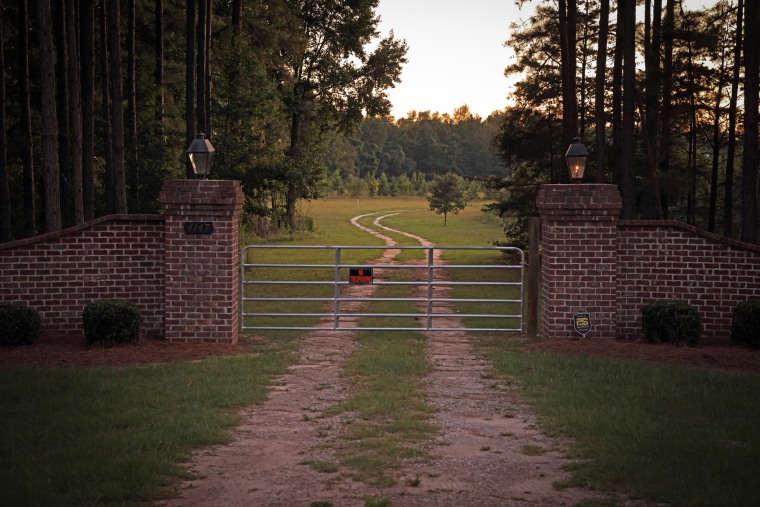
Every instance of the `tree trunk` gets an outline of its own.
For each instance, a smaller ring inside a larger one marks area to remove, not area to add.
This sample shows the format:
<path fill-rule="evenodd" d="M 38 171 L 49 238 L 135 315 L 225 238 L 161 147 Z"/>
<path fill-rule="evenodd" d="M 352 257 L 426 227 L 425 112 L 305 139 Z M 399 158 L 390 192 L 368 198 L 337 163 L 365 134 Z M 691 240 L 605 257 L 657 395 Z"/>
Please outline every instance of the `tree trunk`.
<path fill-rule="evenodd" d="M 587 69 L 589 54 L 589 42 L 588 23 L 583 23 L 583 32 L 581 48 L 581 54 L 580 87 L 577 112 L 578 122 L 578 133 L 582 139 L 585 137 L 587 109 Z M 584 4 L 586 17 L 588 17 L 589 3 L 587 2 Z"/>
<path fill-rule="evenodd" d="M 758 5 L 758 1 L 747 1 L 745 8 L 745 21 L 744 60 L 745 64 L 744 137 L 742 187 L 742 218 L 741 241 L 752 243 L 757 243 L 757 187 L 758 165 L 758 90 L 759 86 L 758 77 L 758 54 L 760 22 Z"/>
<path fill-rule="evenodd" d="M 196 27 L 197 60 L 196 69 L 196 131 L 206 133 L 206 113 L 205 109 L 206 101 L 206 78 L 205 74 L 206 66 L 206 31 L 207 25 L 206 21 L 207 9 L 207 0 L 198 0 L 198 21 Z"/>
<path fill-rule="evenodd" d="M 243 0 L 233 0 L 232 5 L 232 27 L 238 30 L 238 31 L 242 31 L 243 15 Z"/>
<path fill-rule="evenodd" d="M 696 225 L 696 198 L 697 176 L 697 126 L 695 100 L 693 94 L 691 94 L 690 102 L 689 143 L 688 157 L 689 177 L 689 185 L 687 205 L 687 223 L 691 225 Z"/>
<path fill-rule="evenodd" d="M 72 204 L 73 189 L 71 185 L 73 176 L 71 170 L 71 156 L 69 132 L 69 105 L 68 101 L 69 93 L 68 87 L 66 24 L 65 0 L 54 0 L 54 46 L 56 53 L 56 71 L 57 109 L 59 130 L 58 134 L 60 202 L 62 227 L 67 227 L 73 223 Z"/>
<path fill-rule="evenodd" d="M 622 124 L 622 140 L 621 145 L 622 151 L 621 184 L 622 206 L 621 219 L 634 219 L 635 204 L 634 160 L 635 108 L 635 0 L 621 0 L 619 15 L 623 18 L 622 25 L 623 33 L 618 35 L 622 38 L 623 50 L 623 101 Z"/>
<path fill-rule="evenodd" d="M 196 69 L 195 58 L 195 14 L 196 4 L 195 0 L 187 0 L 186 27 L 186 84 L 185 109 L 186 131 L 186 146 L 189 146 L 195 137 L 195 73 Z M 192 180 L 195 176 L 192 166 L 187 157 L 185 157 L 186 177 Z"/>
<path fill-rule="evenodd" d="M 733 189 L 734 165 L 736 142 L 736 134 L 738 91 L 741 73 L 741 57 L 743 13 L 743 0 L 738 0 L 735 36 L 733 71 L 730 102 L 729 109 L 729 118 L 727 156 L 725 180 L 725 200 L 723 227 L 723 235 L 730 238 L 733 234 Z"/>
<path fill-rule="evenodd" d="M 156 31 L 155 48 L 156 70 L 155 77 L 157 89 L 156 108 L 156 117 L 163 132 L 163 124 L 165 101 L 164 74 L 164 52 L 163 37 L 164 27 L 163 4 L 163 0 L 155 0 Z"/>
<path fill-rule="evenodd" d="M 577 18 L 575 0 L 559 0 L 560 39 L 561 61 L 562 92 L 563 114 L 562 120 L 563 130 L 563 153 L 578 133 L 577 102 L 575 81 L 576 73 L 575 22 Z"/>
<path fill-rule="evenodd" d="M 689 119 L 690 123 L 689 132 L 689 194 L 687 206 L 687 224 L 696 225 L 696 198 L 697 176 L 697 127 L 696 104 L 696 90 L 695 83 L 693 49 L 692 40 L 687 40 L 687 53 L 688 57 L 687 61 L 689 105 Z M 686 18 L 687 28 L 687 33 L 692 33 L 693 29 L 690 18 Z M 683 7 L 681 7 L 684 19 Z"/>
<path fill-rule="evenodd" d="M 105 0 L 100 0 L 100 26 L 101 48 L 100 56 L 101 80 L 102 114 L 104 127 L 102 131 L 104 135 L 103 143 L 105 152 L 104 173 L 106 201 L 106 210 L 107 214 L 116 213 L 115 180 L 113 169 L 114 168 L 111 145 L 112 144 L 111 115 L 110 102 L 109 98 L 110 94 L 108 62 L 108 29 L 107 12 Z"/>
<path fill-rule="evenodd" d="M 613 165 L 612 170 L 613 174 L 612 181 L 622 189 L 623 182 L 622 175 L 623 158 L 622 153 L 622 90 L 623 62 L 623 41 L 622 36 L 624 32 L 623 23 L 624 19 L 619 8 L 616 23 L 616 34 L 614 56 L 612 84 L 612 134 L 613 138 L 612 149 L 612 161 Z"/>
<path fill-rule="evenodd" d="M 66 0 L 67 51 L 68 55 L 67 68 L 68 79 L 69 129 L 69 150 L 71 164 L 70 168 L 71 180 L 70 184 L 74 223 L 78 225 L 84 223 L 82 155 L 82 97 L 80 75 L 77 29 L 77 11 L 74 0 Z"/>
<path fill-rule="evenodd" d="M 205 131 L 207 140 L 212 138 L 212 125 L 211 121 L 212 117 L 211 104 L 211 53 L 212 31 L 212 0 L 207 0 L 206 26 L 205 63 L 204 71 L 205 83 Z"/>
<path fill-rule="evenodd" d="M 81 74 L 82 104 L 82 172 L 83 204 L 84 220 L 90 220 L 94 218 L 94 170 L 93 166 L 94 156 L 94 116 L 95 112 L 94 93 L 94 5 L 92 0 L 80 0 L 80 52 Z"/>
<path fill-rule="evenodd" d="M 293 112 L 291 118 L 290 143 L 288 154 L 291 158 L 297 158 L 300 147 L 300 139 L 301 119 L 298 112 Z M 286 204 L 287 226 L 291 231 L 295 230 L 295 216 L 297 197 L 295 186 L 292 182 L 289 182 L 287 187 Z"/>
<path fill-rule="evenodd" d="M 658 155 L 658 163 L 661 177 L 666 178 L 668 174 L 673 131 L 671 123 L 672 111 L 673 65 L 674 22 L 675 6 L 675 0 L 667 0 L 666 7 L 666 12 L 663 24 L 663 66 L 662 99 L 660 119 L 661 133 Z M 668 219 L 668 208 L 669 198 L 667 194 L 661 196 L 661 205 L 664 219 Z"/>
<path fill-rule="evenodd" d="M 716 86 L 714 106 L 713 110 L 712 155 L 712 163 L 710 183 L 709 208 L 708 213 L 708 231 L 714 232 L 716 227 L 717 204 L 718 188 L 719 166 L 719 159 L 722 142 L 721 135 L 721 117 L 723 110 L 722 106 L 723 98 L 723 90 L 726 84 L 726 59 L 725 48 L 722 46 L 720 63 L 717 69 L 718 77 L 718 81 Z M 730 206 L 730 202 L 725 205 Z"/>
<path fill-rule="evenodd" d="M 9 180 L 9 174 L 7 164 L 6 133 L 5 122 L 5 105 L 6 101 L 5 86 L 5 69 L 4 52 L 2 23 L 0 23 L 0 243 L 6 242 L 10 240 L 12 236 L 11 231 L 11 206 Z"/>
<path fill-rule="evenodd" d="M 123 91 L 122 81 L 120 35 L 120 7 L 119 0 L 108 0 L 108 41 L 109 65 L 111 73 L 111 118 L 112 132 L 111 147 L 113 168 L 115 205 L 116 213 L 123 214 L 127 213 L 127 205 L 124 162 L 124 130 Z"/>
<path fill-rule="evenodd" d="M 292 183 L 288 183 L 286 197 L 286 203 L 287 225 L 290 231 L 294 231 L 296 226 L 295 221 L 295 215 L 297 200 L 297 195 L 295 185 Z"/>
<path fill-rule="evenodd" d="M 139 183 L 137 143 L 136 65 L 136 27 L 135 0 L 127 0 L 128 13 L 127 28 L 127 96 L 127 149 L 129 192 L 132 209 L 139 209 Z"/>
<path fill-rule="evenodd" d="M 652 157 L 646 157 L 642 165 L 641 219 L 653 219 L 658 218 L 657 207 L 659 196 L 656 191 L 657 187 L 653 179 L 657 177 L 655 171 L 658 148 L 658 138 L 657 133 L 661 76 L 660 69 L 661 22 L 662 0 L 654 0 L 654 15 L 652 12 L 650 0 L 646 0 L 645 45 L 645 134 Z"/>
<path fill-rule="evenodd" d="M 606 78 L 607 46 L 609 18 L 609 0 L 601 0 L 600 15 L 600 30 L 598 40 L 597 65 L 595 85 L 595 119 L 596 141 L 596 183 L 604 183 L 607 166 L 606 161 L 606 149 L 605 128 L 606 124 L 604 95 Z"/>
<path fill-rule="evenodd" d="M 36 219 L 37 212 L 35 202 L 36 195 L 33 152 L 34 148 L 32 133 L 29 80 L 29 46 L 28 35 L 29 29 L 28 6 L 27 0 L 18 0 L 19 53 L 19 100 L 21 107 L 21 113 L 19 135 L 21 157 L 23 168 L 23 230 L 26 237 L 34 236 L 37 230 Z"/>
<path fill-rule="evenodd" d="M 45 188 L 45 213 L 46 233 L 61 230 L 60 193 L 59 165 L 58 154 L 58 128 L 55 97 L 56 97 L 53 44 L 52 39 L 52 27 L 49 0 L 37 0 L 38 36 L 39 38 L 42 132 L 43 172 Z"/>

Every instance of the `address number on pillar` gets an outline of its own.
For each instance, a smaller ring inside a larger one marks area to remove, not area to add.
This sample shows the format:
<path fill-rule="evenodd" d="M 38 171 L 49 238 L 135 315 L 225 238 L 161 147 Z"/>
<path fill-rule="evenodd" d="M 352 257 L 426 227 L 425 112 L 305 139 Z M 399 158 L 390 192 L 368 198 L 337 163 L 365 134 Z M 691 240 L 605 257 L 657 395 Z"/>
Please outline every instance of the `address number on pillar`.
<path fill-rule="evenodd" d="M 212 234 L 214 230 L 213 222 L 184 222 L 184 232 L 187 234 Z"/>

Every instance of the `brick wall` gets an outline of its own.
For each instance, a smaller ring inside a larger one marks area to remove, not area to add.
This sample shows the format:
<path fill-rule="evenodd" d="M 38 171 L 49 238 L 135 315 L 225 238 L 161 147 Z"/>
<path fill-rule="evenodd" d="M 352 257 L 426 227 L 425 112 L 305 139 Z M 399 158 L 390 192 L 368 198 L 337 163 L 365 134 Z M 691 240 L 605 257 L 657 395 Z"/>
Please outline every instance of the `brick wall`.
<path fill-rule="evenodd" d="M 79 226 L 56 232 L 0 245 L 0 299 L 4 302 L 18 302 L 39 310 L 44 329 L 65 332 L 82 332 L 81 314 L 85 305 L 97 299 L 114 298 L 130 300 L 139 305 L 144 321 L 143 330 L 149 334 L 162 334 L 164 326 L 164 218 L 159 215 L 112 215 L 99 218 Z"/>
<path fill-rule="evenodd" d="M 549 338 L 580 337 L 572 328 L 572 314 L 583 312 L 591 312 L 593 329 L 589 336 L 612 337 L 633 339 L 641 337 L 641 308 L 654 299 L 683 299 L 697 307 L 703 322 L 703 338 L 728 339 L 730 335 L 731 314 L 737 303 L 753 298 L 760 299 L 760 245 L 751 245 L 731 240 L 676 221 L 619 221 L 621 201 L 616 185 L 543 185 L 536 200 L 542 221 L 542 336 Z"/>
<path fill-rule="evenodd" d="M 751 299 L 760 299 L 760 245 L 752 245 L 728 239 L 679 222 L 671 221 L 621 221 L 619 225 L 618 260 L 618 337 L 629 339 L 641 337 L 641 308 L 653 299 L 683 299 L 698 308 L 703 324 L 703 338 L 729 339 L 730 334 L 731 314 L 737 303 Z"/>
<path fill-rule="evenodd" d="M 589 312 L 592 316 L 593 333 L 599 335 L 614 336 L 616 321 L 615 289 L 617 240 L 616 228 L 621 207 L 621 197 L 615 185 L 545 185 L 540 188 L 536 202 L 542 219 L 542 240 L 543 244 L 541 269 L 542 285 L 542 312 L 541 316 L 542 336 L 557 338 L 579 337 L 572 325 L 572 315 Z"/>
<path fill-rule="evenodd" d="M 85 305 L 97 299 L 110 298 L 126 299 L 138 303 L 144 322 L 142 329 L 145 334 L 165 336 L 167 340 L 237 343 L 239 327 L 239 218 L 243 197 L 239 181 L 171 180 L 165 182 L 159 198 L 165 210 L 162 215 L 115 215 L 103 217 L 69 229 L 0 245 L 0 301 L 22 303 L 39 311 L 44 329 L 59 332 L 82 332 L 81 314 Z M 214 231 L 209 234 L 187 234 L 185 223 L 211 223 Z"/>
<path fill-rule="evenodd" d="M 170 180 L 165 183 L 160 195 L 166 218 L 166 275 L 167 279 L 166 304 L 167 339 L 175 341 L 202 340 L 212 342 L 237 343 L 239 328 L 239 222 L 243 196 L 239 181 L 227 180 Z M 214 228 L 212 234 L 187 234 L 184 229 L 185 222 L 211 222 Z"/>

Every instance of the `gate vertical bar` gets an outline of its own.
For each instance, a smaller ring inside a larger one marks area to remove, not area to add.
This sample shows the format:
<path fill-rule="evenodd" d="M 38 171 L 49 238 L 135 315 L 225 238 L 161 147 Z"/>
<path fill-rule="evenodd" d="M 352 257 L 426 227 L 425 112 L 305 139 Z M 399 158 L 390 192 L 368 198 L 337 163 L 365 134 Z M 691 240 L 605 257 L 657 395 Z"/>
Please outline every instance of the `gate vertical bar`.
<path fill-rule="evenodd" d="M 432 329 L 433 313 L 433 282 L 434 278 L 433 274 L 434 252 L 434 247 L 428 247 L 428 274 L 427 297 L 427 328 L 428 330 Z"/>
<path fill-rule="evenodd" d="M 334 318 L 333 329 L 338 329 L 340 326 L 340 276 L 341 254 L 341 247 L 335 247 L 335 276 L 334 299 Z"/>

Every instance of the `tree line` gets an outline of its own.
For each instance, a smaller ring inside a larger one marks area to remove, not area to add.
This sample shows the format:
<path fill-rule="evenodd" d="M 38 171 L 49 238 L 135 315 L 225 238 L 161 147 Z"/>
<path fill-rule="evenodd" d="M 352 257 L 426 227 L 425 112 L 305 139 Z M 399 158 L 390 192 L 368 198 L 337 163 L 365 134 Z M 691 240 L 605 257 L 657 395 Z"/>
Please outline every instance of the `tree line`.
<path fill-rule="evenodd" d="M 579 135 L 591 153 L 586 181 L 617 183 L 623 198 L 622 218 L 677 219 L 745 241 L 757 243 L 758 87 L 758 2 L 742 0 L 719 0 L 704 9 L 690 10 L 679 0 L 644 0 L 638 19 L 635 0 L 547 0 L 539 2 L 531 19 L 511 24 L 512 34 L 506 43 L 515 50 L 515 59 L 505 70 L 506 75 L 520 75 L 496 139 L 501 155 L 510 168 L 509 177 L 491 180 L 491 185 L 508 190 L 508 197 L 491 207 L 505 215 L 508 234 L 516 239 L 524 235 L 526 210 L 534 209 L 537 185 L 569 181 L 562 156 L 575 135 Z"/>
<path fill-rule="evenodd" d="M 253 209 L 269 210 L 293 228 L 297 201 L 330 193 L 420 193 L 432 176 L 449 173 L 483 179 L 505 196 L 491 207 L 504 215 L 509 237 L 524 233 L 524 216 L 533 208 L 538 184 L 568 181 L 563 156 L 570 140 L 578 134 L 593 153 L 586 180 L 619 184 L 623 198 L 623 218 L 674 218 L 750 242 L 757 242 L 758 82 L 758 5 L 746 0 L 719 0 L 704 9 L 688 10 L 681 0 L 645 0 L 638 12 L 634 0 L 540 0 L 531 19 L 513 23 L 508 43 L 516 53 L 505 74 L 520 76 L 508 106 L 482 120 L 464 106 L 449 114 L 413 111 L 399 120 L 390 119 L 387 90 L 397 82 L 408 51 L 404 41 L 378 35 L 377 0 L 14 0 L 0 4 L 0 241 L 57 230 L 106 213 L 154 212 L 164 178 L 193 176 L 183 152 L 196 135 L 204 132 L 218 150 L 212 177 L 240 179 Z"/>
<path fill-rule="evenodd" d="M 436 175 L 451 173 L 470 179 L 507 175 L 507 168 L 499 157 L 493 142 L 502 117 L 497 113 L 484 120 L 480 116 L 472 114 L 466 104 L 450 113 L 423 111 L 411 111 L 403 118 L 396 120 L 390 117 L 364 118 L 356 131 L 350 134 L 340 133 L 329 140 L 325 160 L 327 172 L 331 180 L 340 179 L 345 182 L 354 177 L 368 180 L 371 193 L 373 180 L 397 178 L 404 176 L 414 179 L 416 173 L 429 182 Z"/>
<path fill-rule="evenodd" d="M 213 177 L 241 179 L 248 197 L 284 209 L 289 224 L 293 226 L 297 200 L 317 196 L 324 179 L 326 143 L 339 132 L 352 132 L 363 117 L 387 116 L 390 108 L 386 90 L 398 82 L 407 49 L 404 41 L 378 35 L 377 0 L 184 0 L 18 0 L 0 5 L 0 55 L 1 61 L 0 92 L 0 241 L 58 230 L 105 213 L 155 212 L 162 180 L 172 177 L 194 177 L 183 151 L 199 133 L 204 133 L 217 150 Z"/>

